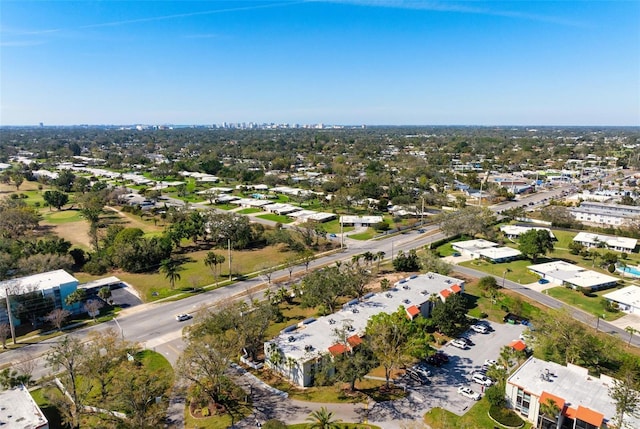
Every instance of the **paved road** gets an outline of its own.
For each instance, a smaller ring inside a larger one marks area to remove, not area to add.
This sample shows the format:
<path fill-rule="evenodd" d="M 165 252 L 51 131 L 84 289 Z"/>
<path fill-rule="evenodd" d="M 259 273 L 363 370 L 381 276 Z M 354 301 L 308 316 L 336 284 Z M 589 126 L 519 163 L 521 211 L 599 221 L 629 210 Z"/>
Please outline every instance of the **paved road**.
<path fill-rule="evenodd" d="M 595 329 L 597 323 L 599 330 L 618 337 L 623 341 L 628 342 L 630 334 L 623 329 L 603 320 L 598 321 L 596 317 L 579 309 L 570 306 L 546 294 L 535 291 L 515 282 L 505 279 L 504 287 L 515 291 L 550 308 L 557 309 L 562 308 L 566 308 L 573 317 L 578 320 Z M 475 277 L 482 277 L 487 275 L 486 273 L 466 267 L 459 266 L 455 266 L 455 270 L 463 274 Z M 640 347 L 640 336 L 634 334 L 631 341 L 632 346 Z M 502 284 L 502 278 L 494 275 L 500 284 Z"/>

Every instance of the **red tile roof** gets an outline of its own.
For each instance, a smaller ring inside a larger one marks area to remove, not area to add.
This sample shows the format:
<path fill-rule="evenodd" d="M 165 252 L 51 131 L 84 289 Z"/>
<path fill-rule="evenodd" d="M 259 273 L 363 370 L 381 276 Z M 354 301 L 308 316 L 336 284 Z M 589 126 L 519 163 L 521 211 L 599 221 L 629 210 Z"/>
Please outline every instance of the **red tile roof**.
<path fill-rule="evenodd" d="M 339 343 L 333 345 L 328 348 L 328 351 L 334 356 L 336 356 L 341 354 L 347 351 L 347 349 L 345 345 Z"/>
<path fill-rule="evenodd" d="M 440 291 L 440 295 L 441 295 L 445 298 L 446 298 L 452 293 L 447 289 L 443 289 L 445 290 Z"/>
<path fill-rule="evenodd" d="M 352 337 L 347 338 L 347 342 L 352 346 L 350 347 L 354 347 L 362 343 L 362 341 L 363 341 L 361 337 L 357 335 L 350 336 Z"/>
<path fill-rule="evenodd" d="M 509 348 L 510 347 L 517 351 L 522 351 L 526 350 L 526 344 L 520 340 L 514 340 L 509 344 Z"/>
<path fill-rule="evenodd" d="M 417 306 L 413 305 L 406 309 L 406 311 L 412 320 L 415 317 L 420 314 L 420 311 Z"/>
<path fill-rule="evenodd" d="M 539 403 L 542 404 L 546 403 L 548 401 L 553 401 L 557 407 L 558 406 L 561 410 L 563 409 L 565 404 L 565 400 L 559 397 L 549 393 L 545 391 L 543 391 L 539 399 Z"/>
<path fill-rule="evenodd" d="M 578 406 L 576 414 L 576 418 L 583 421 L 595 426 L 599 428 L 604 420 L 604 415 L 588 408 L 582 406 Z"/>
<path fill-rule="evenodd" d="M 458 293 L 462 291 L 461 287 L 457 284 L 455 284 L 450 288 L 454 293 Z"/>

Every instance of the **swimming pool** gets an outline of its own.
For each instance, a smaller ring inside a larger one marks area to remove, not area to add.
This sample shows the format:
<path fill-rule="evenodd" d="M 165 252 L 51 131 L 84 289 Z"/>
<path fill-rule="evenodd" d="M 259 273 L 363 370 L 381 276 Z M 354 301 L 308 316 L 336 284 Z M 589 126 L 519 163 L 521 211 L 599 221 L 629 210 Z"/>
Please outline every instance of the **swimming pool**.
<path fill-rule="evenodd" d="M 621 267 L 617 266 L 616 271 L 620 272 L 624 272 L 625 275 L 628 275 L 632 277 L 636 277 L 640 278 L 640 266 L 632 267 L 633 266 L 628 266 L 623 269 Z"/>

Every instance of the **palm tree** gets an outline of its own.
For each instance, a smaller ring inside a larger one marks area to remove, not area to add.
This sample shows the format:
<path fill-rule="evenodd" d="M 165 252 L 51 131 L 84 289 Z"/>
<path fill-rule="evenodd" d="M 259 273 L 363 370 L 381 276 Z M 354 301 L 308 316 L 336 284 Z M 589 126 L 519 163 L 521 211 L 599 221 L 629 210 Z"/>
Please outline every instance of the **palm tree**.
<path fill-rule="evenodd" d="M 381 270 L 380 269 L 380 265 L 385 256 L 385 252 L 383 251 L 378 251 L 376 254 L 377 267 L 377 271 Z"/>
<path fill-rule="evenodd" d="M 542 428 L 542 424 L 545 417 L 550 420 L 557 422 L 557 417 L 561 410 L 560 408 L 554 400 L 548 397 L 547 400 L 540 404 L 540 409 L 539 424 L 538 428 Z"/>
<path fill-rule="evenodd" d="M 362 255 L 362 256 L 364 260 L 367 265 L 370 265 L 372 261 L 373 261 L 375 256 L 372 252 L 368 251 Z"/>
<path fill-rule="evenodd" d="M 341 426 L 338 424 L 341 420 L 333 418 L 333 412 L 328 411 L 326 407 L 322 407 L 322 408 L 311 413 L 309 417 L 306 420 L 312 423 L 307 428 L 314 429 L 337 429 Z"/>
<path fill-rule="evenodd" d="M 176 281 L 181 279 L 180 271 L 185 269 L 181 266 L 182 262 L 174 259 L 166 259 L 161 262 L 160 267 L 160 271 L 165 274 L 165 279 L 166 277 L 169 281 L 172 289 L 174 289 Z"/>
<path fill-rule="evenodd" d="M 217 254 L 213 252 L 208 252 L 205 258 L 204 262 L 212 271 L 217 287 L 219 276 L 219 271 L 221 266 L 226 260 L 224 256 Z"/>
<path fill-rule="evenodd" d="M 625 331 L 629 333 L 629 337 L 628 346 L 629 348 L 632 340 L 633 334 L 640 332 L 640 331 L 636 329 L 631 326 L 627 326 L 625 329 Z"/>

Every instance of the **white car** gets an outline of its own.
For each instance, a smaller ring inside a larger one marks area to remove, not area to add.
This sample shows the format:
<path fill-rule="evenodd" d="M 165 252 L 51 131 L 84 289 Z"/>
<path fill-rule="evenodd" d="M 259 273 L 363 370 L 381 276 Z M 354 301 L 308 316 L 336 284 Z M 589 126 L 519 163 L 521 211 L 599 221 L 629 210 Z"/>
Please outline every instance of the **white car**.
<path fill-rule="evenodd" d="M 492 359 L 486 359 L 483 366 L 489 368 L 494 367 L 498 369 L 505 369 L 503 365 L 498 364 L 498 363 L 496 360 Z"/>
<path fill-rule="evenodd" d="M 480 384 L 487 387 L 492 385 L 494 381 L 485 375 L 480 373 L 474 373 L 471 380 L 476 383 Z"/>
<path fill-rule="evenodd" d="M 466 349 L 467 347 L 467 345 L 465 341 L 460 339 L 455 339 L 451 341 L 451 345 L 458 348 L 462 349 Z"/>
<path fill-rule="evenodd" d="M 471 330 L 476 331 L 474 332 L 485 334 L 489 332 L 487 327 L 483 325 L 473 325 L 469 328 L 471 328 Z"/>
<path fill-rule="evenodd" d="M 458 389 L 458 393 L 461 395 L 471 399 L 476 400 L 476 401 L 480 399 L 480 394 L 465 386 L 460 386 Z"/>
<path fill-rule="evenodd" d="M 189 314 L 185 313 L 184 314 L 180 314 L 176 315 L 176 320 L 180 322 L 188 320 L 192 318 L 193 317 Z"/>

